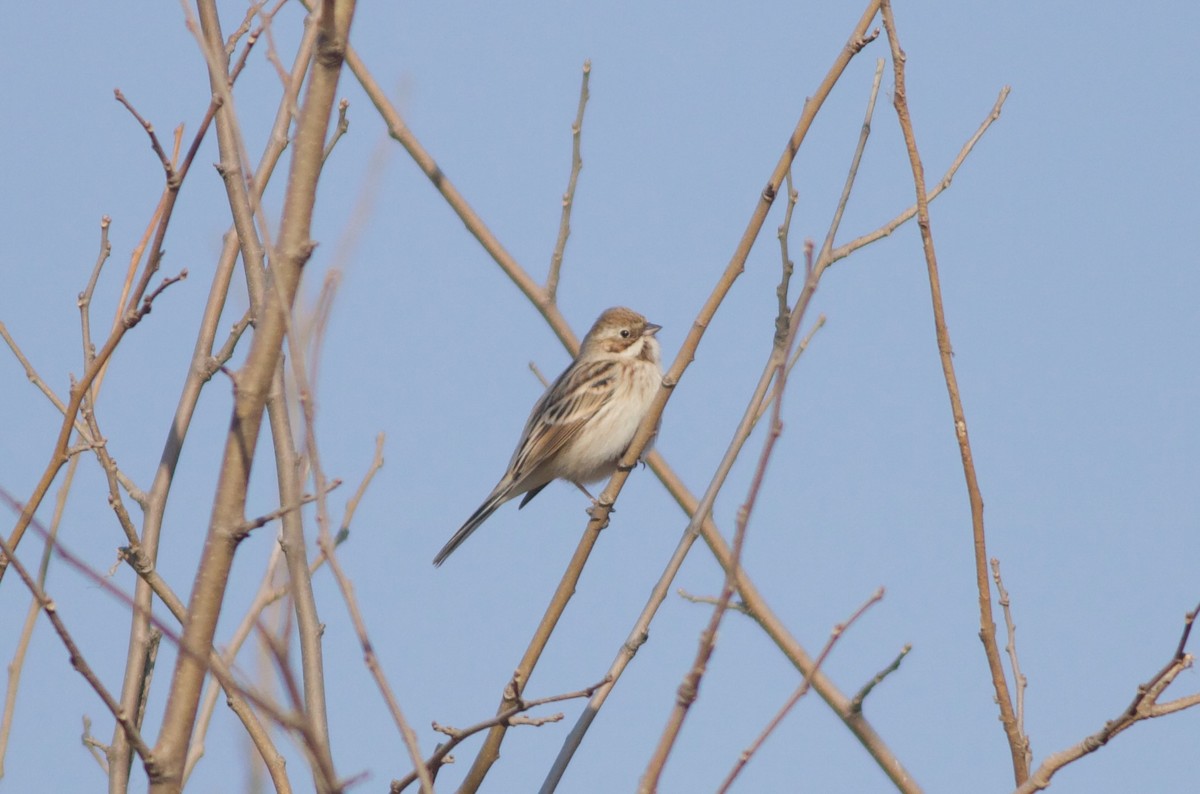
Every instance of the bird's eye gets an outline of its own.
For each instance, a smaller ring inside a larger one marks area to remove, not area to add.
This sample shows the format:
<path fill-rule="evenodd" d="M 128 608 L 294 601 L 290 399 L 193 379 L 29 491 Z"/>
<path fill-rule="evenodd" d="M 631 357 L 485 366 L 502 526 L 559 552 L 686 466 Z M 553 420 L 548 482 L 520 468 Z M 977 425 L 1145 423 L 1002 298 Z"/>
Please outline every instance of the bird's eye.
<path fill-rule="evenodd" d="M 622 338 L 629 338 L 631 334 L 630 329 L 621 329 L 620 334 Z"/>

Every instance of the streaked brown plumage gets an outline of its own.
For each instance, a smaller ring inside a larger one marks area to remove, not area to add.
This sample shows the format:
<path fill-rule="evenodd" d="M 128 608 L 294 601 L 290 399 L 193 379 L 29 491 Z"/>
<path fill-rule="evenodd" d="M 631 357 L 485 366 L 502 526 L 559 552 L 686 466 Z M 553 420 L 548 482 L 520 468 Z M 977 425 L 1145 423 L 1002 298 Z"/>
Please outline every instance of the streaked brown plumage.
<path fill-rule="evenodd" d="M 554 479 L 564 479 L 581 485 L 610 476 L 630 443 L 661 382 L 660 349 L 654 335 L 661 328 L 630 309 L 617 306 L 602 313 L 583 340 L 577 357 L 535 404 L 505 474 L 479 508 L 465 522 L 433 559 L 438 566 L 502 504 L 524 493 L 521 508 Z"/>

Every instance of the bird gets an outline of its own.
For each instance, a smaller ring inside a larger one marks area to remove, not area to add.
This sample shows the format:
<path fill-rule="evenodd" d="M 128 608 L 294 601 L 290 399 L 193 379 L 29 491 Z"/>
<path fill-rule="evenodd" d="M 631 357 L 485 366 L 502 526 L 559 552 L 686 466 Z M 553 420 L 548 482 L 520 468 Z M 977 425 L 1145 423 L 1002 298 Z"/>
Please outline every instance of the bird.
<path fill-rule="evenodd" d="M 489 495 L 435 556 L 432 564 L 438 566 L 502 505 L 522 494 L 521 509 L 555 478 L 572 482 L 587 494 L 584 485 L 609 477 L 616 469 L 653 400 L 662 380 L 660 345 L 655 335 L 661 328 L 630 308 L 614 307 L 602 312 L 582 341 L 577 357 L 534 404 L 506 471 Z"/>

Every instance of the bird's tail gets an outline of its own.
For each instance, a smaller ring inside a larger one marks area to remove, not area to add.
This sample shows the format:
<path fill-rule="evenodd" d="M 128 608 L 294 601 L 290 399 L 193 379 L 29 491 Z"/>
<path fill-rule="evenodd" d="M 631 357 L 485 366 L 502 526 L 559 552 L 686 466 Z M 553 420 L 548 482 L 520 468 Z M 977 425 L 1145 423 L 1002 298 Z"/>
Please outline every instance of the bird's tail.
<path fill-rule="evenodd" d="M 483 523 L 505 502 L 511 498 L 507 491 L 498 489 L 491 494 L 485 501 L 454 534 L 433 559 L 434 566 L 440 566 L 450 554 L 454 551 Z"/>

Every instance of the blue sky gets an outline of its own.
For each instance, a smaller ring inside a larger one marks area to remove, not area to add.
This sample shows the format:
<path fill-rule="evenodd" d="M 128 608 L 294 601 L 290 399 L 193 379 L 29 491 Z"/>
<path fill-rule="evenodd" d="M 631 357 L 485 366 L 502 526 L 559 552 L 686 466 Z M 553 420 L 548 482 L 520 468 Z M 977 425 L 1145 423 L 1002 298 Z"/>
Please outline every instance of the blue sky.
<path fill-rule="evenodd" d="M 1035 762 L 1099 729 L 1171 655 L 1186 611 L 1196 606 L 1200 463 L 1196 230 L 1200 90 L 1187 37 L 1200 23 L 1193 4 L 957 4 L 897 3 L 914 124 L 930 181 L 937 179 L 1007 84 L 1013 89 L 1002 115 L 931 211 L 949 325 L 984 498 L 990 553 L 1000 558 L 1015 607 Z M 360 3 L 351 40 L 419 138 L 516 259 L 541 279 L 555 242 L 582 61 L 593 61 L 580 180 L 560 290 L 560 304 L 580 335 L 604 307 L 625 303 L 656 321 L 669 360 L 728 259 L 797 117 L 863 9 L 849 4 L 461 3 Z M 428 561 L 498 479 L 539 387 L 527 362 L 552 376 L 569 362 L 553 335 L 386 132 L 349 74 L 338 92 L 350 101 L 350 132 L 336 147 L 321 184 L 303 300 L 311 304 L 326 271 L 343 271 L 318 382 L 318 432 L 326 471 L 355 484 L 370 463 L 376 433 L 387 433 L 386 459 L 341 550 L 383 665 L 428 754 L 438 740 L 430 721 L 466 726 L 490 715 L 585 525 L 584 502 L 571 486 L 553 485 L 521 512 L 505 506 L 440 570 Z M 867 703 L 866 715 L 927 791 L 1009 792 L 1012 778 L 979 640 L 968 505 L 934 338 L 924 261 L 915 227 L 907 227 L 829 270 L 811 308 L 828 319 L 789 382 L 782 435 L 749 531 L 744 564 L 793 633 L 812 650 L 881 584 L 888 595 L 839 642 L 824 671 L 851 693 L 909 642 L 914 651 Z M 210 96 L 202 60 L 175 4 L 14 5 L 3 65 L 0 181 L 5 187 L 0 318 L 60 395 L 81 369 L 77 299 L 96 257 L 99 217 L 112 216 L 113 254 L 96 293 L 96 327 L 108 323 L 125 266 L 160 193 L 162 172 L 141 131 L 111 94 L 118 86 L 164 137 L 182 121 L 190 138 Z M 190 270 L 117 351 L 97 411 L 111 451 L 132 479 L 148 488 L 177 399 L 228 215 L 211 135 L 190 174 L 165 245 L 164 273 Z M 534 697 L 580 688 L 602 677 L 686 524 L 650 472 L 635 471 L 527 693 Z M 779 204 L 666 410 L 658 447 L 696 493 L 706 487 L 770 350 L 778 266 Z M 731 614 L 660 790 L 709 791 L 797 684 L 795 672 L 754 625 Z M 631 791 L 663 725 L 709 610 L 671 597 L 587 738 L 559 791 Z M 34 635 L 6 764 L 5 790 L 99 790 L 103 777 L 77 741 L 85 713 L 105 741 L 112 725 L 45 623 Z M 377 790 L 409 767 L 368 675 L 335 586 L 319 575 L 334 750 L 340 774 L 370 773 L 360 790 Z M 741 776 L 740 791 L 888 791 L 887 781 L 823 703 L 802 702 Z M 1195 710 L 1137 726 L 1055 778 L 1054 792 L 1193 791 L 1200 777 Z M 855 144 L 882 38 L 858 55 L 829 99 L 797 160 L 793 242 L 823 238 Z M 231 399 L 226 379 L 206 387 L 172 492 L 159 568 L 179 592 L 188 593 L 206 526 Z M 0 485 L 22 500 L 34 489 L 60 421 L 6 350 L 0 353 Z M 875 228 L 912 202 L 913 187 L 891 100 L 889 62 L 872 133 L 838 242 Z M 55 562 L 47 585 L 88 658 L 111 689 L 120 688 L 128 611 L 79 574 Z M 63 522 L 62 541 L 106 572 L 124 541 L 106 504 L 102 472 L 84 460 Z M 580 708 L 567 703 L 563 724 L 511 730 L 487 790 L 524 791 L 538 785 Z M 242 790 L 245 749 L 234 718 L 219 705 L 194 791 Z M 280 85 L 261 45 L 236 90 L 249 152 L 258 160 Z M 242 545 L 218 638 L 227 638 L 253 595 L 276 531 L 267 527 Z M 715 519 L 728 535 L 751 477 L 761 429 L 716 504 Z M 7 664 L 28 597 L 11 575 L 0 588 L 0 656 Z M 718 566 L 697 546 L 676 584 L 700 595 L 720 590 Z M 278 18 L 278 47 L 289 64 L 302 17 L 290 6 Z M 256 469 L 250 512 L 273 509 L 269 463 Z M 173 655 L 164 648 L 147 724 L 160 716 Z M 440 780 L 455 785 L 479 744 L 470 742 Z M 247 298 L 236 286 L 223 324 L 239 318 Z M 302 757 L 288 749 L 294 784 L 308 786 Z M 222 4 L 226 29 L 241 21 L 243 5 Z M 282 178 L 264 201 L 276 223 Z M 111 582 L 132 591 L 132 572 L 120 568 Z M 1189 671 L 1172 694 L 1197 691 Z"/>

